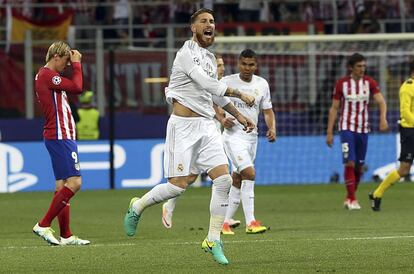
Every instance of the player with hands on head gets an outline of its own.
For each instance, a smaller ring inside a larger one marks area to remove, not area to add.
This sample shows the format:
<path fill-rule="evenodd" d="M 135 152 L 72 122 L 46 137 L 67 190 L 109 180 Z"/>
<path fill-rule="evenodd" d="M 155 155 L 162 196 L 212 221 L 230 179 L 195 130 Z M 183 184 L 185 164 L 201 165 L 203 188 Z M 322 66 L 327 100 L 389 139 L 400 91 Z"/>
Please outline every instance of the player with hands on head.
<path fill-rule="evenodd" d="M 76 129 L 74 120 L 67 96 L 67 94 L 78 94 L 82 93 L 83 87 L 83 81 L 81 61 L 82 55 L 78 50 L 71 49 L 69 45 L 63 41 L 56 41 L 50 45 L 46 55 L 46 65 L 38 70 L 35 79 L 35 90 L 37 98 L 45 117 L 45 121 L 43 134 L 45 145 L 50 155 L 51 160 L 56 181 L 55 184 L 55 194 L 49 207 L 46 213 L 43 217 L 33 228 L 33 232 L 52 245 L 88 245 L 90 241 L 82 239 L 72 234 L 69 224 L 70 220 L 70 200 L 80 189 L 82 184 L 76 139 Z M 58 219 L 61 239 L 59 241 L 55 238 L 51 223 L 56 216 Z M 73 74 L 70 79 L 60 75 L 70 64 L 73 69 Z"/>

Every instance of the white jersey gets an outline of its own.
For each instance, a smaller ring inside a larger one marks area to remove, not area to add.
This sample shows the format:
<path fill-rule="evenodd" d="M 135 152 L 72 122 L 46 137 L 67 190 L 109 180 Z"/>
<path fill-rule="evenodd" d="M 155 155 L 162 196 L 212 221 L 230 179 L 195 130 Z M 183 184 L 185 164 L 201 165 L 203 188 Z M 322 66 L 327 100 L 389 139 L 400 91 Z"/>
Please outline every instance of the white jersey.
<path fill-rule="evenodd" d="M 255 97 L 255 103 L 253 107 L 249 107 L 246 103 L 239 99 L 238 98 L 230 97 L 230 100 L 239 111 L 241 113 L 246 117 L 251 119 L 255 123 L 256 127 L 251 133 L 247 133 L 243 131 L 243 127 L 240 123 L 236 123 L 236 125 L 229 129 L 225 128 L 223 134 L 225 139 L 231 136 L 236 136 L 248 140 L 255 140 L 258 134 L 257 129 L 258 117 L 261 110 L 272 109 L 272 104 L 270 95 L 270 91 L 268 83 L 265 79 L 259 76 L 255 75 L 252 76 L 252 80 L 250 82 L 246 82 L 240 79 L 239 74 L 237 73 L 222 78 L 220 81 L 233 88 L 237 88 L 239 90 Z"/>
<path fill-rule="evenodd" d="M 222 98 L 228 86 L 223 82 L 217 81 L 217 66 L 214 54 L 206 49 L 201 47 L 194 40 L 187 40 L 182 47 L 177 53 L 173 65 L 168 87 L 165 90 L 167 103 L 172 104 L 174 99 L 183 105 L 204 117 L 212 119 L 215 114 L 213 107 L 213 96 L 219 96 L 219 98 L 215 98 L 214 102 L 220 106 L 223 106 L 231 101 Z"/>

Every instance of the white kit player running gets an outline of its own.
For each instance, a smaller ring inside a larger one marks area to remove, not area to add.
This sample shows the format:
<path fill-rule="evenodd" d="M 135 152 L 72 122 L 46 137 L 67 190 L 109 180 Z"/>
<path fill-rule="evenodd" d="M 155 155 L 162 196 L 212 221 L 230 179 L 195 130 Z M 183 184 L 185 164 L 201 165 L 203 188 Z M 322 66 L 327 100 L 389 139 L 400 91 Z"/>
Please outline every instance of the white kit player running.
<path fill-rule="evenodd" d="M 251 234 L 264 233 L 268 228 L 262 225 L 254 216 L 254 187 L 255 175 L 254 162 L 256 154 L 258 133 L 256 128 L 250 133 L 246 133 L 241 125 L 235 123 L 233 117 L 223 115 L 220 109 L 216 109 L 216 117 L 224 128 L 223 138 L 225 151 L 232 163 L 235 170 L 232 175 L 233 183 L 229 195 L 229 203 L 222 229 L 222 234 L 235 235 L 231 229 L 239 226 L 241 222 L 232 218 L 237 210 L 241 199 L 246 222 L 246 233 Z M 268 83 L 265 79 L 254 74 L 257 69 L 257 55 L 252 49 L 246 49 L 239 56 L 239 73 L 221 78 L 221 82 L 244 91 L 255 97 L 256 104 L 252 107 L 248 106 L 240 100 L 233 98 L 231 100 L 236 108 L 245 116 L 250 118 L 256 125 L 260 111 L 263 111 L 265 120 L 268 130 L 266 135 L 270 143 L 276 141 L 276 121 L 272 106 L 269 87 Z M 177 201 L 177 197 L 168 200 L 163 206 L 162 223 L 167 228 L 172 228 L 172 216 Z M 219 67 L 219 59 L 217 58 L 218 65 Z"/>
<path fill-rule="evenodd" d="M 134 236 L 140 218 L 144 210 L 153 205 L 177 196 L 181 195 L 202 171 L 207 171 L 214 184 L 212 191 L 210 206 L 210 224 L 208 234 L 201 246 L 204 251 L 211 253 L 218 263 L 226 265 L 228 261 L 223 252 L 223 245 L 220 239 L 220 234 L 226 211 L 228 200 L 228 194 L 232 181 L 229 171 L 228 164 L 220 134 L 216 129 L 213 119 L 215 115 L 213 107 L 213 96 L 216 104 L 221 106 L 238 120 L 247 132 L 252 131 L 255 126 L 250 119 L 245 118 L 231 103 L 229 99 L 225 100 L 223 96 L 237 97 L 250 106 L 254 106 L 254 97 L 227 86 L 217 80 L 217 71 L 215 57 L 207 48 L 214 42 L 215 23 L 212 10 L 200 9 L 191 16 L 191 30 L 193 34 L 192 39 L 185 42 L 182 48 L 178 51 L 173 64 L 169 85 L 166 89 L 166 98 L 168 103 L 173 105 L 173 111 L 167 125 L 167 132 L 164 157 L 164 174 L 169 179 L 167 183 L 157 185 L 140 198 L 132 198 L 127 212 L 124 219 L 124 228 L 127 236 Z"/>

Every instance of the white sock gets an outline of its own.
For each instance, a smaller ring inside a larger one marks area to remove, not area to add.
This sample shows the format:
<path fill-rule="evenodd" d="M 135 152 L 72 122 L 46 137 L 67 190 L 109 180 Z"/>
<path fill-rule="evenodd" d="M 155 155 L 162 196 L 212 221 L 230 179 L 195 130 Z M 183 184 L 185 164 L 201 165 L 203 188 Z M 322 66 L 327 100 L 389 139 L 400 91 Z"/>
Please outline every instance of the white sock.
<path fill-rule="evenodd" d="M 225 221 L 223 222 L 229 222 L 230 219 L 232 219 L 238 208 L 240 203 L 241 191 L 240 189 L 234 186 L 231 186 L 229 194 L 229 199 L 228 206 L 225 217 Z"/>
<path fill-rule="evenodd" d="M 219 177 L 213 180 L 212 194 L 210 204 L 210 223 L 208 235 L 208 241 L 220 240 L 220 236 L 221 230 L 228 205 L 228 194 L 232 183 L 232 179 L 230 175 L 226 174 Z"/>
<path fill-rule="evenodd" d="M 133 203 L 132 208 L 137 214 L 141 214 L 144 209 L 148 207 L 166 200 L 172 198 L 176 197 L 182 194 L 185 190 L 168 182 L 164 184 L 159 184 L 154 187 L 148 192 L 138 200 Z"/>
<path fill-rule="evenodd" d="M 168 211 L 172 213 L 174 211 L 176 204 L 177 200 L 179 196 L 172 198 L 170 198 L 166 203 L 166 207 Z"/>
<path fill-rule="evenodd" d="M 248 225 L 253 221 L 255 220 L 254 213 L 254 183 L 256 182 L 249 180 L 242 180 L 241 191 L 241 197 L 243 209 L 245 215 L 246 225 Z"/>

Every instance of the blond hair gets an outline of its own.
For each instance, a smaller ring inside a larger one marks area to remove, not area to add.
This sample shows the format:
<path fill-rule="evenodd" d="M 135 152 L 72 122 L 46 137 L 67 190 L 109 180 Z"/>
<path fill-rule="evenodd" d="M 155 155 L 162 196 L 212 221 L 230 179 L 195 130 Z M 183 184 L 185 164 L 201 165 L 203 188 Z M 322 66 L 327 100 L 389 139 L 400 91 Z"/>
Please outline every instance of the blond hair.
<path fill-rule="evenodd" d="M 49 62 L 55 55 L 56 54 L 61 57 L 66 56 L 64 55 L 69 55 L 69 51 L 72 49 L 70 47 L 66 42 L 62 41 L 57 41 L 53 43 L 52 43 L 49 48 L 45 58 L 46 62 Z"/>

